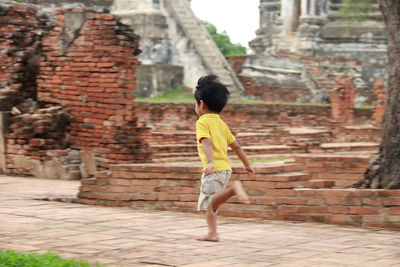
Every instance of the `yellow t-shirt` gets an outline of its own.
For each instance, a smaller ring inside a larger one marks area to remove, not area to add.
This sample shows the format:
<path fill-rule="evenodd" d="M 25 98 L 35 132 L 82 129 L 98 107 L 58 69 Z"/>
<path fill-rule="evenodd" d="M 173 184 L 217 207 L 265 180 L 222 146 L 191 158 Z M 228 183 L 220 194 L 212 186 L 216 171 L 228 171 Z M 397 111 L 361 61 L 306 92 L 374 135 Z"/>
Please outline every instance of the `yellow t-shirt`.
<path fill-rule="evenodd" d="M 203 164 L 203 172 L 207 165 L 207 159 L 202 147 L 200 140 L 203 138 L 207 138 L 211 140 L 214 157 L 214 172 L 219 171 L 227 170 L 231 170 L 231 166 L 227 154 L 227 147 L 235 141 L 235 139 L 226 123 L 222 120 L 218 114 L 205 114 L 200 117 L 196 123 L 196 135 L 198 152 L 200 157 Z"/>

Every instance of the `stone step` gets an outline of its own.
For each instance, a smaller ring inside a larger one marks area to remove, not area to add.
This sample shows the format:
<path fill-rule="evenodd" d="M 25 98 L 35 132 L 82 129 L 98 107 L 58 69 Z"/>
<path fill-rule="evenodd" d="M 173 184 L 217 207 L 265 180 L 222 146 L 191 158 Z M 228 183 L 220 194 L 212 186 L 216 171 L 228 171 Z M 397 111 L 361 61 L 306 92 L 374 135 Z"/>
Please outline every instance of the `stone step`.
<path fill-rule="evenodd" d="M 281 189 L 286 189 L 305 188 L 333 188 L 335 185 L 335 181 L 323 180 L 309 180 L 307 181 L 300 181 L 292 182 L 280 183 L 276 185 L 276 188 Z"/>
<path fill-rule="evenodd" d="M 311 148 L 316 151 L 326 152 L 367 151 L 372 151 L 379 148 L 379 143 L 369 142 L 357 142 L 335 143 L 322 143 L 316 142 L 311 139 L 297 139 L 287 143 L 291 145 L 253 145 L 249 146 L 245 144 L 251 143 L 254 144 L 250 139 L 248 142 L 241 142 L 243 150 L 250 156 L 258 155 L 273 154 L 307 153 L 306 149 Z M 196 145 L 192 143 L 193 144 L 178 144 L 156 145 L 151 146 L 154 152 L 154 158 L 185 157 L 197 157 L 198 154 Z M 228 147 L 228 156 L 235 156 L 235 153 Z"/>
<path fill-rule="evenodd" d="M 196 145 L 162 145 L 160 146 L 156 146 L 154 151 L 153 158 L 158 159 L 179 158 L 183 159 L 187 157 L 198 159 L 198 154 Z M 305 146 L 301 146 L 271 145 L 260 145 L 258 146 L 241 146 L 245 152 L 249 156 L 263 155 L 280 154 L 305 153 Z M 228 147 L 228 154 L 230 157 L 234 157 L 237 155 Z"/>
<path fill-rule="evenodd" d="M 304 149 L 298 146 L 278 145 L 258 145 L 254 146 L 242 146 L 242 147 L 246 153 L 247 154 L 251 155 L 256 154 L 264 154 L 285 153 L 299 153 L 304 152 Z M 227 152 L 230 154 L 235 153 L 232 151 Z"/>
<path fill-rule="evenodd" d="M 154 163 L 132 164 L 110 165 L 111 178 L 136 179 L 157 179 L 161 178 L 172 179 L 198 179 L 202 169 L 201 163 Z M 250 178 L 242 166 L 236 164 L 232 165 L 233 177 L 237 179 L 258 181 L 256 180 L 277 182 L 296 181 L 304 181 L 308 179 L 306 174 L 302 173 L 294 173 L 302 170 L 302 166 L 298 164 L 258 164 L 253 166 L 256 170 L 257 174 Z M 105 172 L 99 172 L 100 177 Z M 287 171 L 291 174 L 286 174 Z"/>
<path fill-rule="evenodd" d="M 307 153 L 310 148 L 315 152 L 340 152 L 363 151 L 376 151 L 379 147 L 379 143 L 367 142 L 328 143 L 321 143 L 312 139 L 301 138 L 290 141 L 287 140 L 288 145 L 254 145 L 254 143 L 261 143 L 262 139 L 255 142 L 255 140 L 246 140 L 248 141 L 239 140 L 239 142 L 248 156 L 255 157 L 258 155 L 289 154 L 298 153 Z M 178 144 L 156 145 L 151 146 L 154 152 L 153 157 L 156 159 L 163 159 L 174 158 L 174 160 L 179 159 L 186 161 L 185 158 L 190 158 L 190 160 L 197 159 L 198 155 L 196 144 L 193 142 L 190 144 Z M 228 147 L 228 155 L 231 157 L 235 157 L 235 153 Z M 275 143 L 271 139 L 267 141 L 269 142 Z M 167 161 L 172 161 L 171 159 Z"/>
<path fill-rule="evenodd" d="M 298 181 L 304 182 L 309 180 L 309 174 L 301 172 L 297 172 L 300 170 L 295 170 L 290 172 L 286 172 L 283 170 L 276 170 L 280 172 L 281 173 L 275 174 L 270 174 L 266 175 L 265 173 L 260 173 L 260 170 L 256 167 L 255 166 L 256 172 L 256 174 L 254 174 L 252 180 L 258 181 L 273 182 L 285 183 L 290 182 L 300 182 Z M 294 164 L 294 166 L 298 167 L 299 165 Z M 238 178 L 242 178 L 240 175 Z"/>
<path fill-rule="evenodd" d="M 268 190 L 277 189 L 324 189 L 331 188 L 335 185 L 335 181 L 321 181 L 317 180 L 295 181 L 266 181 L 268 180 L 256 181 L 246 180 L 242 182 L 244 187 L 253 188 L 257 188 L 265 190 L 264 196 L 268 196 Z M 307 175 L 307 176 L 309 180 L 309 175 Z"/>
<path fill-rule="evenodd" d="M 379 143 L 373 142 L 344 142 L 342 143 L 325 143 L 320 145 L 320 148 L 324 151 L 328 152 L 335 151 L 335 152 L 340 151 L 356 151 L 365 150 L 378 149 L 379 147 Z"/>

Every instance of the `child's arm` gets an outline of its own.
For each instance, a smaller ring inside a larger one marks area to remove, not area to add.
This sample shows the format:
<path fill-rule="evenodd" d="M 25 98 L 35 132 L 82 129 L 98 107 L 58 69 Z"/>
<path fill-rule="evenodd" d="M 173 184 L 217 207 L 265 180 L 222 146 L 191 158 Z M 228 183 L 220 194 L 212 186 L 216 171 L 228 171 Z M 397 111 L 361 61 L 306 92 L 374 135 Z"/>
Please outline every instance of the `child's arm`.
<path fill-rule="evenodd" d="M 245 153 L 237 141 L 235 140 L 230 146 L 242 162 L 244 166 L 247 173 L 251 176 L 255 173 L 255 171 L 253 167 L 250 164 Z"/>
<path fill-rule="evenodd" d="M 200 141 L 202 145 L 202 147 L 207 159 L 207 166 L 205 170 L 205 176 L 207 176 L 213 173 L 214 165 L 214 156 L 212 146 L 212 142 L 210 139 L 206 138 L 202 138 Z"/>

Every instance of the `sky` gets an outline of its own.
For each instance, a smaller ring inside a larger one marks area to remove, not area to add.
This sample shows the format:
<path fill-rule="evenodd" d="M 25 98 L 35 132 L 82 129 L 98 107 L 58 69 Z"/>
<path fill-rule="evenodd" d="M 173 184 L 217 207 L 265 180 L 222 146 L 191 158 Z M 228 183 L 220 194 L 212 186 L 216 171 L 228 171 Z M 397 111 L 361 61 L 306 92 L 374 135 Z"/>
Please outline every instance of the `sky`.
<path fill-rule="evenodd" d="M 259 11 L 258 7 L 261 0 L 192 0 L 191 5 L 192 9 L 198 18 L 209 22 L 216 26 L 217 30 L 221 33 L 225 30 L 233 43 L 239 43 L 248 48 L 248 42 L 256 37 L 255 32 L 259 27 Z"/>

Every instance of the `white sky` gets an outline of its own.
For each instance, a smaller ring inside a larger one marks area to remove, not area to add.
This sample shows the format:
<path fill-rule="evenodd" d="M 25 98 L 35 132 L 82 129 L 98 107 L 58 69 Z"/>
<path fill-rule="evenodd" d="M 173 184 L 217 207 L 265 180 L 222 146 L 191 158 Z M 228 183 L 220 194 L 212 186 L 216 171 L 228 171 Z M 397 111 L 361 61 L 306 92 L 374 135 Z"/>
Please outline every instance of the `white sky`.
<path fill-rule="evenodd" d="M 192 0 L 191 5 L 192 9 L 198 18 L 209 22 L 216 26 L 218 32 L 221 33 L 225 30 L 233 43 L 239 43 L 248 48 L 248 42 L 255 38 L 255 32 L 259 27 L 259 11 L 258 7 L 260 2 L 259 0 Z"/>

